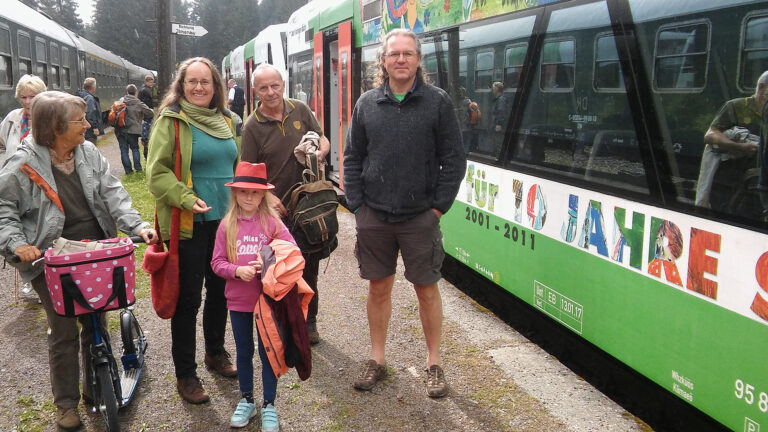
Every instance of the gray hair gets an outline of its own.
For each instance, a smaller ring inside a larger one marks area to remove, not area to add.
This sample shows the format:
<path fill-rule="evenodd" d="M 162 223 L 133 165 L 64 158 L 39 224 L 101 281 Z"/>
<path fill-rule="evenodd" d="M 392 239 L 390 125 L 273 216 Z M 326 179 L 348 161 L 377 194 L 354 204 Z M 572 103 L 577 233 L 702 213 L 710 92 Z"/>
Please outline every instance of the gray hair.
<path fill-rule="evenodd" d="M 385 35 L 380 46 L 377 51 L 376 75 L 374 81 L 374 87 L 378 87 L 384 84 L 389 76 L 386 70 L 384 57 L 387 49 L 387 44 L 390 39 L 396 36 L 404 36 L 412 38 L 415 44 L 418 57 L 421 58 L 422 54 L 421 44 L 415 33 L 409 30 L 401 28 L 397 28 L 390 31 Z M 426 82 L 426 81 L 422 67 L 420 63 L 416 71 L 416 75 L 422 82 Z"/>
<path fill-rule="evenodd" d="M 284 82 L 284 76 L 283 71 L 279 68 L 269 63 L 264 62 L 258 65 L 254 70 L 251 76 L 251 83 L 254 88 L 255 86 L 255 79 L 257 72 L 264 70 L 270 70 L 275 72 L 279 75 L 280 79 Z"/>
<path fill-rule="evenodd" d="M 83 89 L 87 90 L 91 90 L 96 88 L 97 83 L 95 78 L 91 77 L 87 77 L 84 81 L 83 85 Z"/>
<path fill-rule="evenodd" d="M 86 103 L 82 98 L 62 92 L 56 91 L 46 91 L 39 94 L 33 99 L 31 109 L 30 121 L 33 126 L 32 130 L 32 134 L 36 143 L 43 146 L 50 147 L 54 144 L 57 135 L 63 134 L 69 126 L 70 119 L 74 112 L 79 112 L 85 113 L 86 107 Z"/>
<path fill-rule="evenodd" d="M 762 84 L 768 84 L 768 71 L 766 71 L 762 73 L 757 82 L 757 86 L 761 85 Z"/>

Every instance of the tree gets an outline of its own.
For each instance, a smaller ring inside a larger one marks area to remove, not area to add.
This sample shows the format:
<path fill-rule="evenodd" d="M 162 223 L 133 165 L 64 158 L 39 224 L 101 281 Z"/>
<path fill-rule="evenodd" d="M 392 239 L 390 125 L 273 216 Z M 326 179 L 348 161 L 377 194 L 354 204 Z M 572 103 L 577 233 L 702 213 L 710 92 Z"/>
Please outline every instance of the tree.
<path fill-rule="evenodd" d="M 76 10 L 76 5 L 74 0 L 38 0 L 38 9 L 46 14 L 59 24 L 68 29 L 76 33 L 82 33 L 83 29 L 83 22 Z"/>
<path fill-rule="evenodd" d="M 197 0 L 193 8 L 193 18 L 197 21 L 197 25 L 201 25 L 208 30 L 208 34 L 194 39 L 193 44 L 197 55 L 209 58 L 216 64 L 221 64 L 221 59 L 233 48 L 243 44 L 257 35 L 261 28 L 258 13 L 259 9 L 256 0 L 234 0 L 223 2 L 216 0 Z"/>

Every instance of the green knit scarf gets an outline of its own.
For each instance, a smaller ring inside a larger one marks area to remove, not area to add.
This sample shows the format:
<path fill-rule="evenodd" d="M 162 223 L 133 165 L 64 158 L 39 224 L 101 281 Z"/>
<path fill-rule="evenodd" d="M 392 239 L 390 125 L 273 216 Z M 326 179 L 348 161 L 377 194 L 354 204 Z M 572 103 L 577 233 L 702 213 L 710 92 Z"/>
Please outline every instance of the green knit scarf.
<path fill-rule="evenodd" d="M 190 103 L 185 99 L 181 99 L 180 104 L 182 111 L 186 114 L 189 121 L 192 125 L 209 135 L 215 138 L 222 139 L 233 138 L 232 131 L 223 114 L 219 112 L 217 108 L 204 108 Z"/>

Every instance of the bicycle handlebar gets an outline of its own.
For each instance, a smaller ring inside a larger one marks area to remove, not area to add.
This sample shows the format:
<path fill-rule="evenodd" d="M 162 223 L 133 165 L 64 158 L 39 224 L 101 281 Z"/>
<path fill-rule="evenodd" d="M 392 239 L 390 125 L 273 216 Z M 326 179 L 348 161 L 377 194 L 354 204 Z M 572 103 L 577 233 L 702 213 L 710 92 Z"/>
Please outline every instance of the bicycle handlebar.
<path fill-rule="evenodd" d="M 11 264 L 17 264 L 21 262 L 21 260 L 19 256 L 15 254 L 8 256 L 5 260 L 5 261 Z M 140 236 L 129 236 L 130 240 L 135 244 L 141 244 L 145 243 L 144 239 Z M 152 236 L 150 233 L 150 238 L 151 240 Z"/>

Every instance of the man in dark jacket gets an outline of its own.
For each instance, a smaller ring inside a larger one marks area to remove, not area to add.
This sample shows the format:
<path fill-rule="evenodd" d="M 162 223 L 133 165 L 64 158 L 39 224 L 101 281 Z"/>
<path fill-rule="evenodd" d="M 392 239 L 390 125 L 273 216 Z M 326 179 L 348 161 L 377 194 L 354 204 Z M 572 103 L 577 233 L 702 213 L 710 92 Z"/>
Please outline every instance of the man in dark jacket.
<path fill-rule="evenodd" d="M 139 92 L 138 99 L 150 109 L 154 109 L 155 107 L 153 92 L 154 79 L 154 75 L 146 75 L 144 84 Z M 141 130 L 141 140 L 144 151 L 143 150 L 145 158 L 147 157 L 148 151 L 149 134 L 153 120 L 152 116 L 144 117 Z"/>
<path fill-rule="evenodd" d="M 77 95 L 86 101 L 86 119 L 90 125 L 90 129 L 86 130 L 85 139 L 95 144 L 97 140 L 97 136 L 104 134 L 103 124 L 102 123 L 102 113 L 99 98 L 94 94 L 97 87 L 97 83 L 95 78 L 89 77 L 84 80 L 83 88 L 77 92 Z"/>
<path fill-rule="evenodd" d="M 137 89 L 135 85 L 129 84 L 126 88 L 126 94 L 122 99 L 126 106 L 125 123 L 125 127 L 115 129 L 121 153 L 121 160 L 126 174 L 130 174 L 134 170 L 138 172 L 142 170 L 141 163 L 141 159 L 138 146 L 139 137 L 141 134 L 143 122 L 145 118 L 152 118 L 154 112 L 147 105 L 136 97 Z M 129 156 L 129 149 L 132 154 L 133 160 L 133 168 L 131 165 L 131 160 Z"/>
<path fill-rule="evenodd" d="M 229 79 L 228 84 L 229 91 L 228 92 L 228 104 L 231 111 L 232 111 L 242 118 L 245 104 L 244 91 L 239 87 L 234 79 Z"/>
<path fill-rule="evenodd" d="M 462 146 L 461 133 L 450 96 L 443 90 L 425 83 L 420 65 L 421 47 L 413 32 L 397 28 L 384 37 L 378 61 L 377 87 L 363 94 L 356 104 L 351 120 L 344 152 L 344 184 L 349 208 L 355 213 L 357 228 L 357 255 L 361 277 L 370 281 L 367 308 L 372 348 L 370 356 L 354 385 L 357 390 L 370 390 L 380 380 L 386 377 L 385 344 L 391 309 L 391 294 L 399 251 L 405 265 L 405 277 L 413 284 L 419 303 L 419 311 L 427 346 L 427 394 L 431 397 L 443 397 L 449 392 L 440 363 L 440 344 L 442 321 L 442 303 L 437 283 L 441 277 L 440 269 L 443 257 L 439 218 L 449 210 L 457 193 L 466 168 L 466 160 Z"/>

